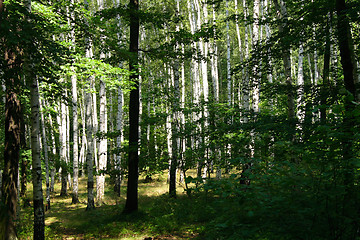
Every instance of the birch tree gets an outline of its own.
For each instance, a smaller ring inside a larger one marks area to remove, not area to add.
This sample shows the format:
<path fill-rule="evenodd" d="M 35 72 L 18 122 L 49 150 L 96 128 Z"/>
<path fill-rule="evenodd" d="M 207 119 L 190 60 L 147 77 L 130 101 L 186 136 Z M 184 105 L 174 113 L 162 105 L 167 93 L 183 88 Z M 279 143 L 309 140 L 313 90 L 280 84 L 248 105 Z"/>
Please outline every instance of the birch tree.
<path fill-rule="evenodd" d="M 79 203 L 78 194 L 78 186 L 79 168 L 79 164 L 78 143 L 78 138 L 79 140 L 78 134 L 79 130 L 78 129 L 78 112 L 77 83 L 77 79 L 75 75 L 71 75 L 72 87 L 72 93 L 73 115 L 73 186 L 72 203 L 74 204 Z"/>
<path fill-rule="evenodd" d="M 59 126 L 60 144 L 60 152 L 61 172 L 61 191 L 60 195 L 62 196 L 66 196 L 67 194 L 68 175 L 67 166 L 68 161 L 67 148 L 67 116 L 66 105 L 63 99 L 60 104 L 60 121 Z"/>
<path fill-rule="evenodd" d="M 103 203 L 105 187 L 105 174 L 107 163 L 107 135 L 106 137 L 107 131 L 107 109 L 106 105 L 107 100 L 106 95 L 106 87 L 104 79 L 100 76 L 100 88 L 99 92 L 100 104 L 99 118 L 100 116 L 99 125 L 100 134 L 99 155 L 98 169 L 97 178 L 97 202 L 100 206 Z M 100 11 L 104 9 L 104 4 L 103 0 L 98 0 L 98 5 Z M 104 59 L 105 55 L 102 51 L 100 54 L 100 59 Z M 102 42 L 104 40 L 104 36 L 100 36 Z M 93 107 L 96 108 L 96 105 Z"/>
<path fill-rule="evenodd" d="M 88 177 L 87 186 L 87 210 L 90 210 L 95 208 L 94 200 L 93 187 L 94 189 L 93 168 L 93 163 L 94 159 L 93 154 L 94 154 L 93 150 L 96 143 L 94 140 L 93 135 L 93 129 L 92 108 L 92 98 L 91 100 L 92 93 L 90 92 L 90 88 L 88 88 L 86 93 L 85 96 L 86 118 L 86 133 L 88 146 L 87 147 L 87 156 L 86 154 L 87 168 Z M 93 76 L 89 77 L 88 81 L 92 81 L 91 77 Z M 87 51 L 89 55 L 89 49 Z"/>
<path fill-rule="evenodd" d="M 46 133 L 46 129 L 43 111 L 44 109 L 44 103 L 39 100 L 40 110 L 41 108 L 40 114 L 41 118 L 41 122 L 42 132 L 41 130 L 42 135 L 42 139 L 44 155 L 45 165 L 46 186 L 46 206 L 45 210 L 49 210 L 51 205 L 50 204 L 50 194 L 49 167 L 49 161 L 48 146 Z"/>
<path fill-rule="evenodd" d="M 93 189 L 94 189 L 93 166 L 94 160 L 94 156 L 96 153 L 96 151 L 94 155 L 94 149 L 96 146 L 96 141 L 94 141 L 93 132 L 93 127 L 94 123 L 93 118 L 94 109 L 92 105 L 93 105 L 92 94 L 91 92 L 94 80 L 94 76 L 90 75 L 87 79 L 87 87 L 84 98 L 85 96 L 84 104 L 86 109 L 85 111 L 86 127 L 87 149 L 86 157 L 88 178 L 87 181 L 87 210 L 91 210 L 95 208 Z M 85 38 L 85 54 L 86 58 L 91 59 L 93 56 L 92 43 L 90 38 L 87 35 Z M 84 1 L 85 8 L 89 8 L 89 3 L 85 0 Z"/>
<path fill-rule="evenodd" d="M 37 78 L 35 76 L 31 76 L 31 85 L 30 89 L 31 99 L 31 116 L 32 120 L 31 123 L 32 127 L 31 134 L 32 161 L 32 167 L 33 191 L 34 213 L 34 239 L 38 239 L 40 240 L 45 239 L 44 233 L 45 225 L 45 216 L 43 202 L 42 179 L 41 159 L 40 144 L 40 138 L 39 140 L 40 132 L 40 116 L 39 112 L 40 108 L 39 98 L 39 94 Z"/>

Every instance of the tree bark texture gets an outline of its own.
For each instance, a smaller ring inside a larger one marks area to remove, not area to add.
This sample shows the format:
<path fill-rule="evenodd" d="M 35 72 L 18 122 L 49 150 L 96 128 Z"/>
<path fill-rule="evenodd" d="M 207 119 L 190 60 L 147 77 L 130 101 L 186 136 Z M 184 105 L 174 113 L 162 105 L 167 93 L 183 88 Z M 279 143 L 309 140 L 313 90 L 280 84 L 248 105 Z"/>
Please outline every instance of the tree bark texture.
<path fill-rule="evenodd" d="M 136 72 L 130 76 L 130 81 L 133 81 L 134 87 L 130 92 L 129 113 L 129 142 L 128 165 L 128 174 L 127 197 L 124 212 L 129 213 L 133 212 L 138 210 L 138 170 L 139 158 L 138 154 L 139 128 L 139 108 L 140 104 L 139 97 L 139 76 L 137 67 L 138 61 L 139 30 L 139 17 L 137 12 L 139 8 L 139 4 L 138 0 L 130 0 L 129 6 L 130 10 L 130 52 L 132 53 L 131 58 L 129 62 L 129 70 Z"/>
<path fill-rule="evenodd" d="M 43 112 L 44 100 L 41 105 L 40 99 L 39 101 L 40 106 L 41 126 L 42 130 L 41 132 L 44 155 L 45 164 L 46 178 L 46 209 L 44 210 L 49 210 L 50 208 L 50 190 L 49 171 L 49 160 L 48 147 L 46 135 L 44 115 Z"/>
<path fill-rule="evenodd" d="M 2 69 L 4 74 L 6 90 L 5 99 L 5 135 L 4 158 L 4 167 L 2 177 L 2 201 L 5 209 L 0 210 L 0 235 L 0 239 L 8 239 L 12 240 L 17 238 L 15 223 L 17 212 L 18 174 L 20 153 L 21 125 L 21 106 L 19 97 L 21 81 L 20 74 L 22 67 L 20 50 L 16 45 L 15 49 L 6 49 L 3 57 L 4 57 L 6 68 Z M 0 0 L 0 16 L 6 11 L 3 4 L 3 0 Z M 7 39 L 4 39 L 5 48 Z"/>
<path fill-rule="evenodd" d="M 32 168 L 33 190 L 34 218 L 34 239 L 38 239 L 40 240 L 45 239 L 45 221 L 43 200 L 42 181 L 41 157 L 40 146 L 40 138 L 39 140 L 40 132 L 40 116 L 39 111 L 40 107 L 39 98 L 38 82 L 36 76 L 32 76 L 30 89 L 31 99 L 31 115 L 32 119 L 31 124 L 31 137 L 32 159 Z"/>
<path fill-rule="evenodd" d="M 345 189 L 343 211 L 345 221 L 343 224 L 347 227 L 343 230 L 342 239 L 355 239 L 357 235 L 359 224 L 354 220 L 357 216 L 357 202 L 355 202 L 354 192 L 356 191 L 354 186 L 355 170 L 354 161 L 353 159 L 355 155 L 353 148 L 354 140 L 354 127 L 357 123 L 356 118 L 354 115 L 355 104 L 353 102 L 357 100 L 357 91 L 355 83 L 356 81 L 356 64 L 354 56 L 354 49 L 348 16 L 345 14 L 348 9 L 345 0 L 336 0 L 337 22 L 337 30 L 339 47 L 344 78 L 345 87 L 348 92 L 345 98 L 345 115 L 343 121 L 343 126 L 344 136 L 342 141 L 343 159 L 344 168 L 343 177 L 344 178 L 343 182 Z"/>

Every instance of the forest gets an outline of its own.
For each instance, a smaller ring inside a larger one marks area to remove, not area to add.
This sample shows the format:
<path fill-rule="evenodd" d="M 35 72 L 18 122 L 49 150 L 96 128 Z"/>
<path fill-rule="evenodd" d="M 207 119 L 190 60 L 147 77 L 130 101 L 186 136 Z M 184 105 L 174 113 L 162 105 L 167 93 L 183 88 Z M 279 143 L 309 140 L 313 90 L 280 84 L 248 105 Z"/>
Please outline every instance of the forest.
<path fill-rule="evenodd" d="M 0 240 L 29 239 L 176 239 L 292 240 L 296 239 L 351 240 L 360 239 L 360 5 L 358 0 L 87 0 L 0 0 L 0 106 L 2 113 L 0 119 Z"/>

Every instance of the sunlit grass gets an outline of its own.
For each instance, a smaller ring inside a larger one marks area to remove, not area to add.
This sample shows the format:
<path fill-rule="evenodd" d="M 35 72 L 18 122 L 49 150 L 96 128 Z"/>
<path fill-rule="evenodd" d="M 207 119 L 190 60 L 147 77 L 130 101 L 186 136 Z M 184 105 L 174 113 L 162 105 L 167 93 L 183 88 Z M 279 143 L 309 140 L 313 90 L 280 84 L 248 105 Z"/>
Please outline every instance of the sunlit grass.
<path fill-rule="evenodd" d="M 68 191 L 68 196 L 60 197 L 61 183 L 55 183 L 55 190 L 51 195 L 51 209 L 47 211 L 45 215 L 46 233 L 46 239 L 143 239 L 147 237 L 158 237 L 158 239 L 190 239 L 195 237 L 202 228 L 203 223 L 210 220 L 205 216 L 205 212 L 200 212 L 202 205 L 194 200 L 187 197 L 182 184 L 178 184 L 177 191 L 178 195 L 177 199 L 171 199 L 168 194 L 167 173 L 152 175 L 152 181 L 146 182 L 143 175 L 139 177 L 139 212 L 128 215 L 123 215 L 122 212 L 125 202 L 126 192 L 126 181 L 122 182 L 121 196 L 117 197 L 113 190 L 113 186 L 110 183 L 110 179 L 106 177 L 106 184 L 104 204 L 91 211 L 86 211 L 87 201 L 87 179 L 83 177 L 79 179 L 79 204 L 72 204 L 71 194 L 71 190 Z M 19 235 L 20 239 L 32 239 L 32 208 L 22 208 L 19 224 Z M 28 184 L 27 198 L 32 199 L 32 189 L 31 184 Z M 196 171 L 189 171 L 188 175 L 195 177 Z M 94 187 L 94 194 L 96 190 Z"/>

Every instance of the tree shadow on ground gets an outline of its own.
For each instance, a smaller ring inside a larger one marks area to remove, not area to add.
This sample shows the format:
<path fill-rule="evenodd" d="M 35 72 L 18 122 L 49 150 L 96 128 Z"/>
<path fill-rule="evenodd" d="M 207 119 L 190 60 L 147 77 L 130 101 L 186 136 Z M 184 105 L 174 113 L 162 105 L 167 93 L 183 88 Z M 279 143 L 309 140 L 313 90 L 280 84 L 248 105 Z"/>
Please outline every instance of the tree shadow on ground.
<path fill-rule="evenodd" d="M 108 238 L 109 239 L 143 239 L 147 237 L 149 239 L 194 239 L 203 228 L 204 223 L 211 219 L 210 215 L 215 214 L 211 210 L 204 207 L 203 199 L 190 199 L 186 196 L 182 196 L 175 199 L 170 198 L 167 194 L 153 197 L 145 196 L 139 196 L 139 211 L 131 214 L 122 214 L 124 201 L 117 205 L 103 205 L 90 211 L 86 211 L 86 204 L 68 205 L 61 203 L 60 210 L 49 213 L 46 217 L 52 220 L 48 222 L 47 229 L 49 239 L 61 236 L 64 238 L 87 239 L 91 238 L 102 239 Z"/>

